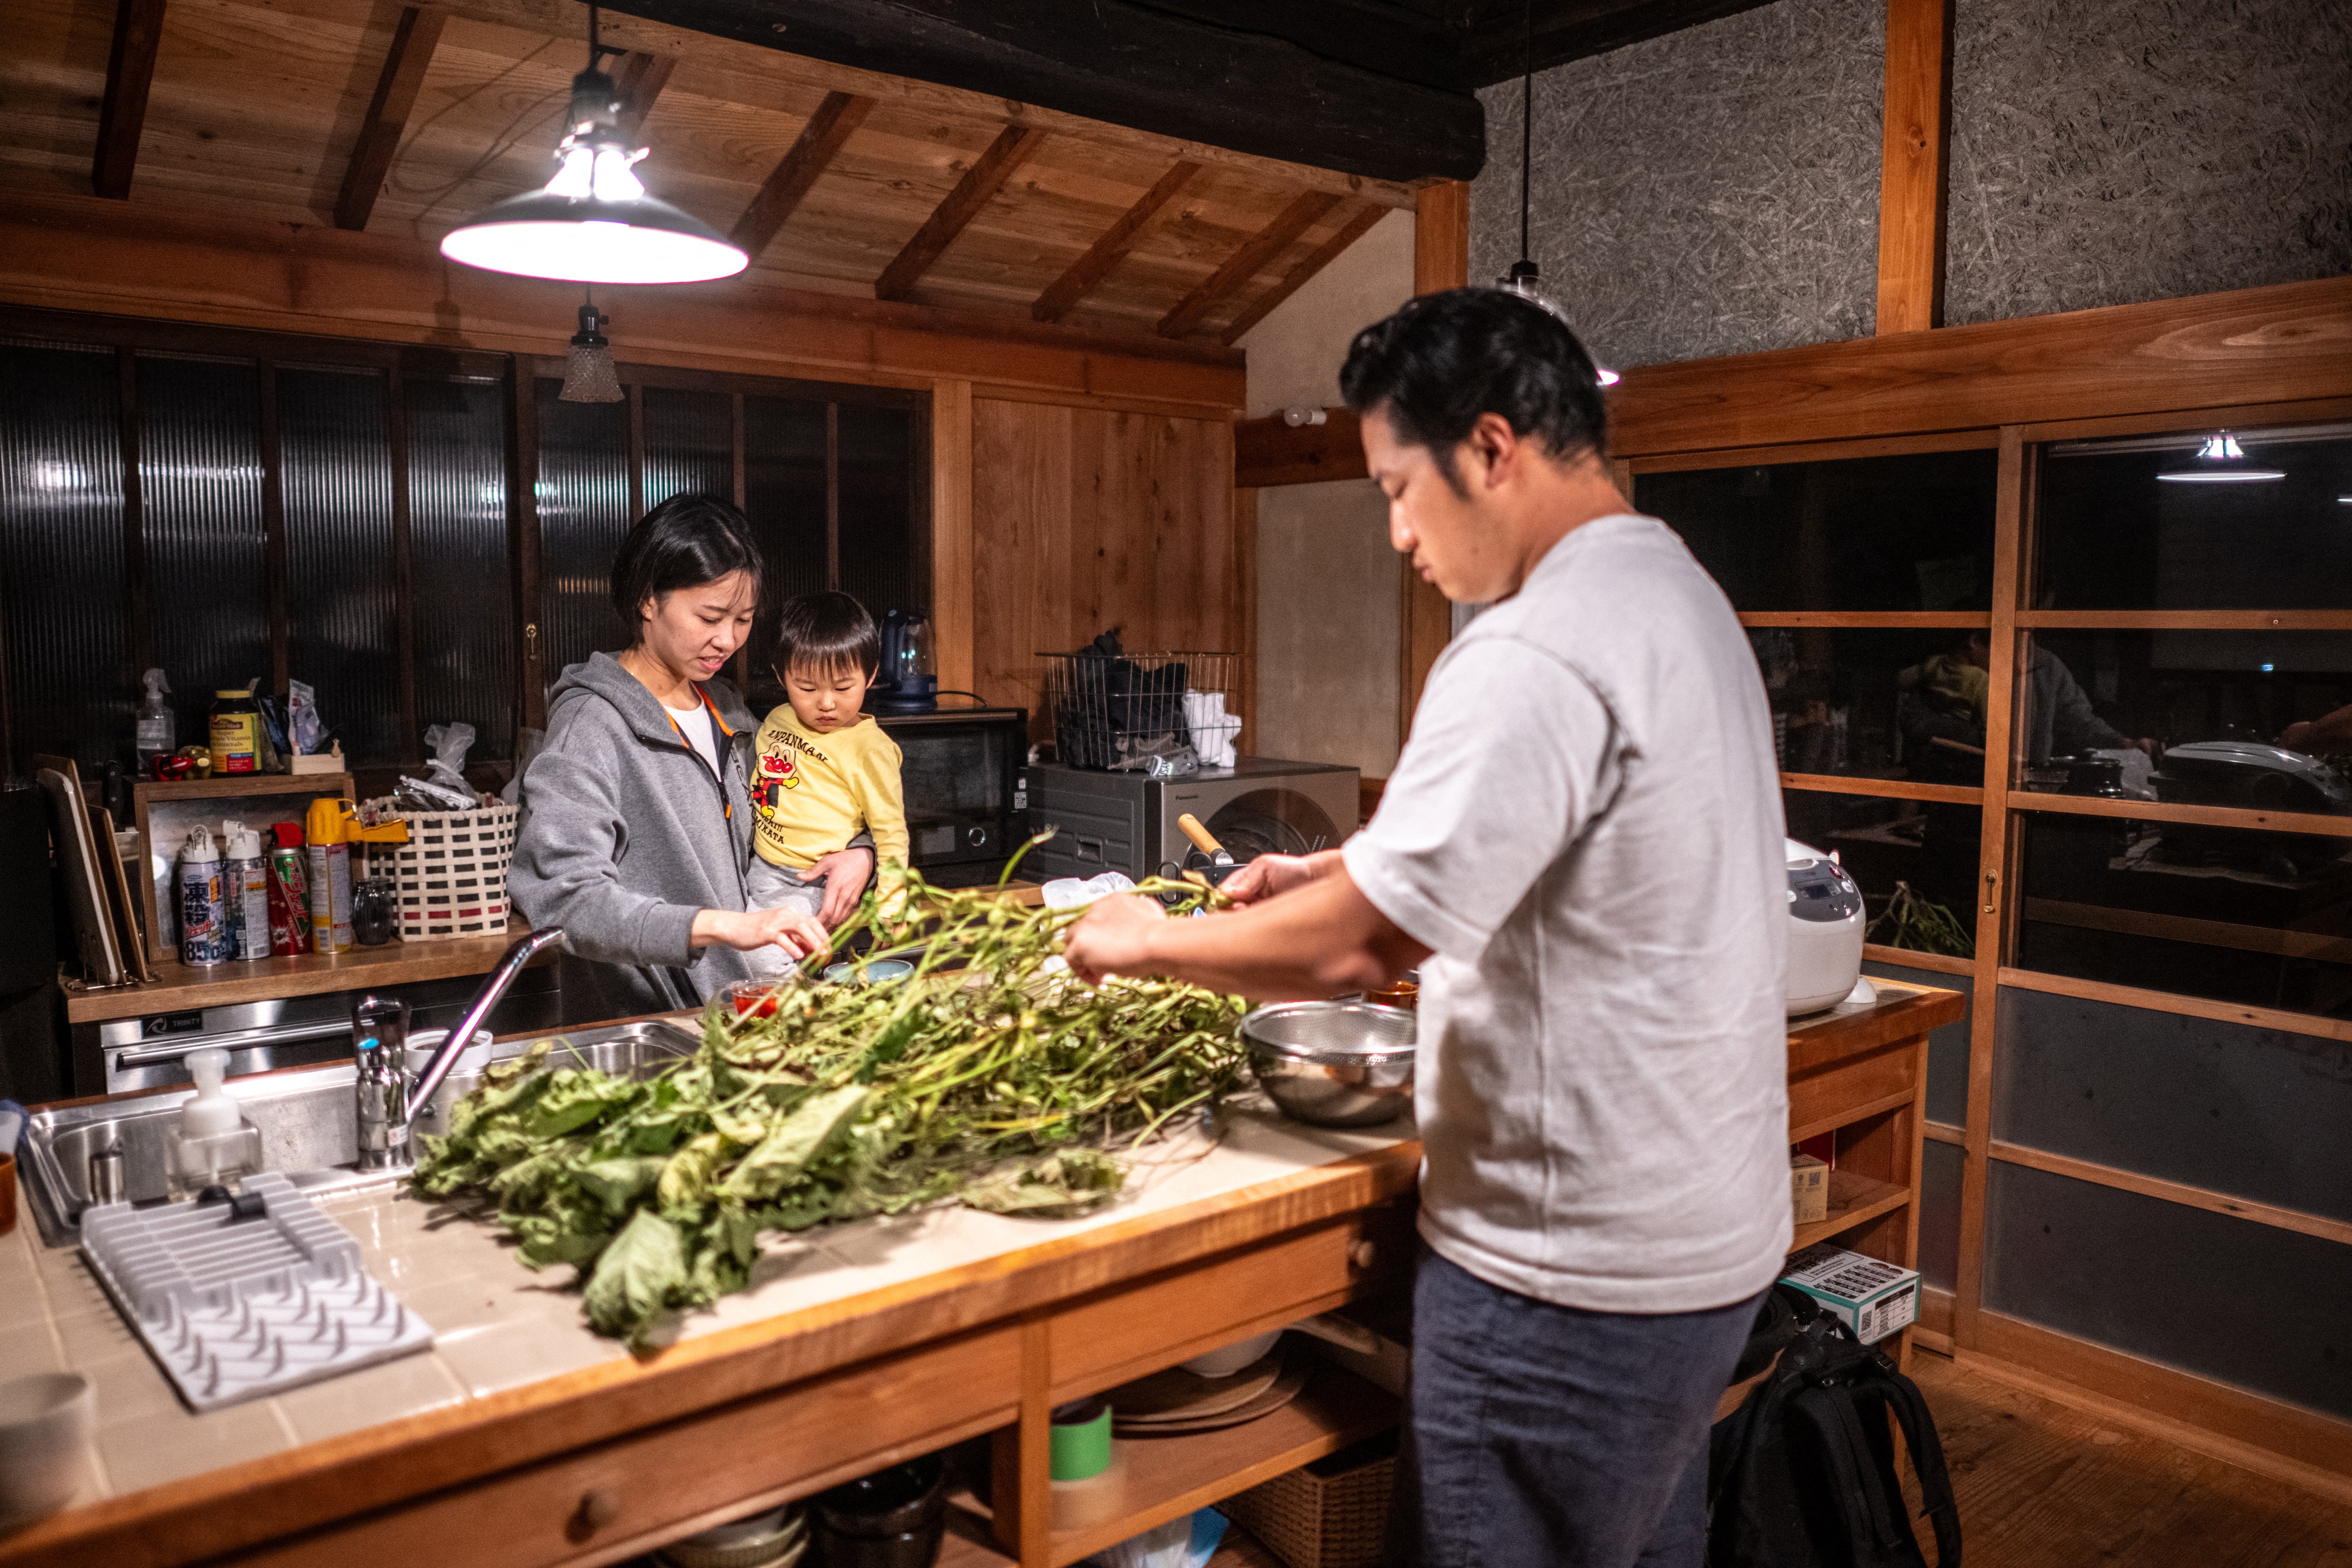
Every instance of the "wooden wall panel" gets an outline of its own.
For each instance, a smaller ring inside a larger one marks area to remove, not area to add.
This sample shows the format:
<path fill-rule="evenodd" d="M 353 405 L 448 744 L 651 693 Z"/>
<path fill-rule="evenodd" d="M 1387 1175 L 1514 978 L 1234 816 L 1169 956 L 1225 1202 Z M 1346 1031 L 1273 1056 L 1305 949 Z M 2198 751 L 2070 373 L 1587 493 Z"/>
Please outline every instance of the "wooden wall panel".
<path fill-rule="evenodd" d="M 1028 707 L 1039 739 L 1051 733 L 1042 710 L 1042 651 L 1076 649 L 1115 625 L 1130 651 L 1242 650 L 1245 633 L 1244 573 L 1234 502 L 1231 426 L 1222 421 L 979 398 L 972 413 L 975 689 L 992 701 Z"/>

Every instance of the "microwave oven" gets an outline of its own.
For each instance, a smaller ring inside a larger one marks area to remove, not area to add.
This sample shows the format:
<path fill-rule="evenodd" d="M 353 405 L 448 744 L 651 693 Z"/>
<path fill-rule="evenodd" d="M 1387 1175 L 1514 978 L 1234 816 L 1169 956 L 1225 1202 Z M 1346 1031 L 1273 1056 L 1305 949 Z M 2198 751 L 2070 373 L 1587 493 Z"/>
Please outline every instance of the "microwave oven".
<path fill-rule="evenodd" d="M 875 715 L 876 721 L 902 750 L 902 785 L 913 867 L 936 886 L 966 888 L 992 882 L 1026 838 L 1028 717 L 1024 709 L 975 707 L 925 713 Z"/>

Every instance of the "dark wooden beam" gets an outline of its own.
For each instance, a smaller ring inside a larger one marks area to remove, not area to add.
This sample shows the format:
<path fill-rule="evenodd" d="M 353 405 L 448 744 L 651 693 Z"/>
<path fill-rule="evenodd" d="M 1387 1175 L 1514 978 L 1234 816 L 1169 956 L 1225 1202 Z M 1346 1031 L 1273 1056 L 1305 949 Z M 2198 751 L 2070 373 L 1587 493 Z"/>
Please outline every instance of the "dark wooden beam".
<path fill-rule="evenodd" d="M 1220 340 L 1230 346 L 1359 239 L 1385 215 L 1388 209 L 1364 202 L 1356 213 L 1320 247 L 1286 273 L 1281 280 L 1244 308 L 1222 333 Z"/>
<path fill-rule="evenodd" d="M 1291 427 L 1281 415 L 1235 422 L 1234 431 L 1236 488 L 1255 489 L 1367 478 L 1368 468 L 1361 443 L 1360 416 L 1342 405 L 1325 408 L 1326 423 Z"/>
<path fill-rule="evenodd" d="M 672 56 L 633 50 L 623 57 L 614 73 L 617 93 L 623 107 L 619 124 L 625 134 L 633 140 L 641 140 L 643 124 L 677 64 Z"/>
<path fill-rule="evenodd" d="M 1048 322 L 1059 321 L 1123 259 L 1148 226 L 1188 184 L 1202 165 L 1192 161 L 1178 161 L 1034 301 L 1031 310 L 1034 320 Z"/>
<path fill-rule="evenodd" d="M 1539 0 L 1533 11 L 1532 66 L 1538 71 L 1759 7 L 1769 0 Z M 1474 17 L 1460 58 L 1460 84 L 1472 89 L 1519 78 L 1530 57 L 1522 0 L 1483 5 Z"/>
<path fill-rule="evenodd" d="M 1008 125 L 969 167 L 961 180 L 888 266 L 876 284 L 875 298 L 886 300 L 903 300 L 951 243 L 1044 141 L 1047 132 L 1034 128 Z"/>
<path fill-rule="evenodd" d="M 736 225 L 730 239 L 756 260 L 875 104 L 872 99 L 836 91 L 828 93 L 791 147 L 763 184 Z"/>
<path fill-rule="evenodd" d="M 400 16 L 339 195 L 333 217 L 337 227 L 363 231 L 393 162 L 446 20 L 445 14 L 429 6 L 407 6 Z"/>
<path fill-rule="evenodd" d="M 1176 305 L 1159 323 L 1156 330 L 1162 336 L 1181 337 L 1192 331 L 1216 305 L 1228 297 L 1339 203 L 1339 197 L 1326 193 L 1306 192 L 1294 198 L 1274 219 L 1245 241 L 1220 268 Z"/>
<path fill-rule="evenodd" d="M 98 195 L 114 199 L 127 199 L 135 166 L 160 40 L 166 0 L 118 0 L 116 23 L 111 44 L 92 170 L 93 189 Z"/>
<path fill-rule="evenodd" d="M 609 10 L 803 57 L 981 93 L 1186 141 L 1383 180 L 1474 177 L 1486 157 L 1484 110 L 1468 90 L 1424 84 L 1349 62 L 1346 49 L 1328 47 L 1329 33 L 1349 29 L 1348 12 L 1335 11 L 1317 48 L 1242 18 L 1206 20 L 1141 0 L 616 0 Z M 1277 9 L 1306 16 L 1305 0 L 1289 0 Z"/>

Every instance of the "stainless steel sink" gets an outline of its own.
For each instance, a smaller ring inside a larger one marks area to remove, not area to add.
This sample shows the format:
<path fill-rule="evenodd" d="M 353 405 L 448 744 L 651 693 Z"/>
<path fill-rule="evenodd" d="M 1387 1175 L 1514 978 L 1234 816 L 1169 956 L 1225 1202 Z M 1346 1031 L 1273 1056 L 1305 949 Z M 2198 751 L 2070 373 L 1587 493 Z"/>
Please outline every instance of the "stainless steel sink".
<path fill-rule="evenodd" d="M 123 1156 L 125 1197 L 135 1202 L 164 1197 L 167 1140 L 191 1089 L 34 1111 L 22 1136 L 19 1163 L 27 1198 L 44 1241 L 54 1247 L 79 1242 L 78 1215 L 89 1201 L 90 1155 L 119 1147 Z M 264 1168 L 282 1172 L 306 1191 L 341 1191 L 396 1183 L 404 1172 L 358 1170 L 353 1100 L 354 1067 L 347 1062 L 231 1079 L 225 1087 L 262 1135 Z M 466 1054 L 415 1123 L 420 1132 L 438 1135 L 449 1106 L 477 1085 L 488 1062 L 526 1052 L 540 1037 L 558 1040 L 558 1060 L 638 1077 L 697 1050 L 699 1038 L 689 1026 L 663 1018 L 616 1026 L 512 1040 Z"/>

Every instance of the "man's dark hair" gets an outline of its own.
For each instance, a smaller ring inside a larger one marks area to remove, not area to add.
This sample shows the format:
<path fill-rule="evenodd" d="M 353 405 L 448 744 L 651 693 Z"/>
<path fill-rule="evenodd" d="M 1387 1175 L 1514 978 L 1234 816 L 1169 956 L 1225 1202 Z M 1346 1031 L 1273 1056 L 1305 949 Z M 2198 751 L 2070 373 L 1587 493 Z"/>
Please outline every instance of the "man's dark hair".
<path fill-rule="evenodd" d="M 1461 490 L 1453 454 L 1486 412 L 1501 415 L 1518 437 L 1537 438 L 1556 460 L 1569 460 L 1603 448 L 1605 413 L 1594 362 L 1570 328 L 1549 308 L 1510 291 L 1494 288 L 1462 288 L 1414 298 L 1392 315 L 1356 335 L 1339 379 L 1346 405 L 1360 414 L 1381 409 L 1400 439 L 1428 449 L 1450 484 Z"/>
<path fill-rule="evenodd" d="M 624 539 L 611 571 L 611 600 L 630 631 L 632 647 L 642 636 L 642 607 L 649 596 L 656 601 L 675 591 L 702 585 L 736 572 L 749 573 L 755 589 L 763 573 L 762 558 L 747 518 L 730 503 L 708 495 L 680 494 L 650 508 Z"/>
<path fill-rule="evenodd" d="M 773 668 L 779 680 L 786 679 L 795 666 L 806 666 L 825 676 L 853 671 L 871 678 L 879 669 L 879 637 L 876 621 L 857 599 L 846 594 L 828 591 L 803 595 L 787 601 L 780 611 Z"/>

